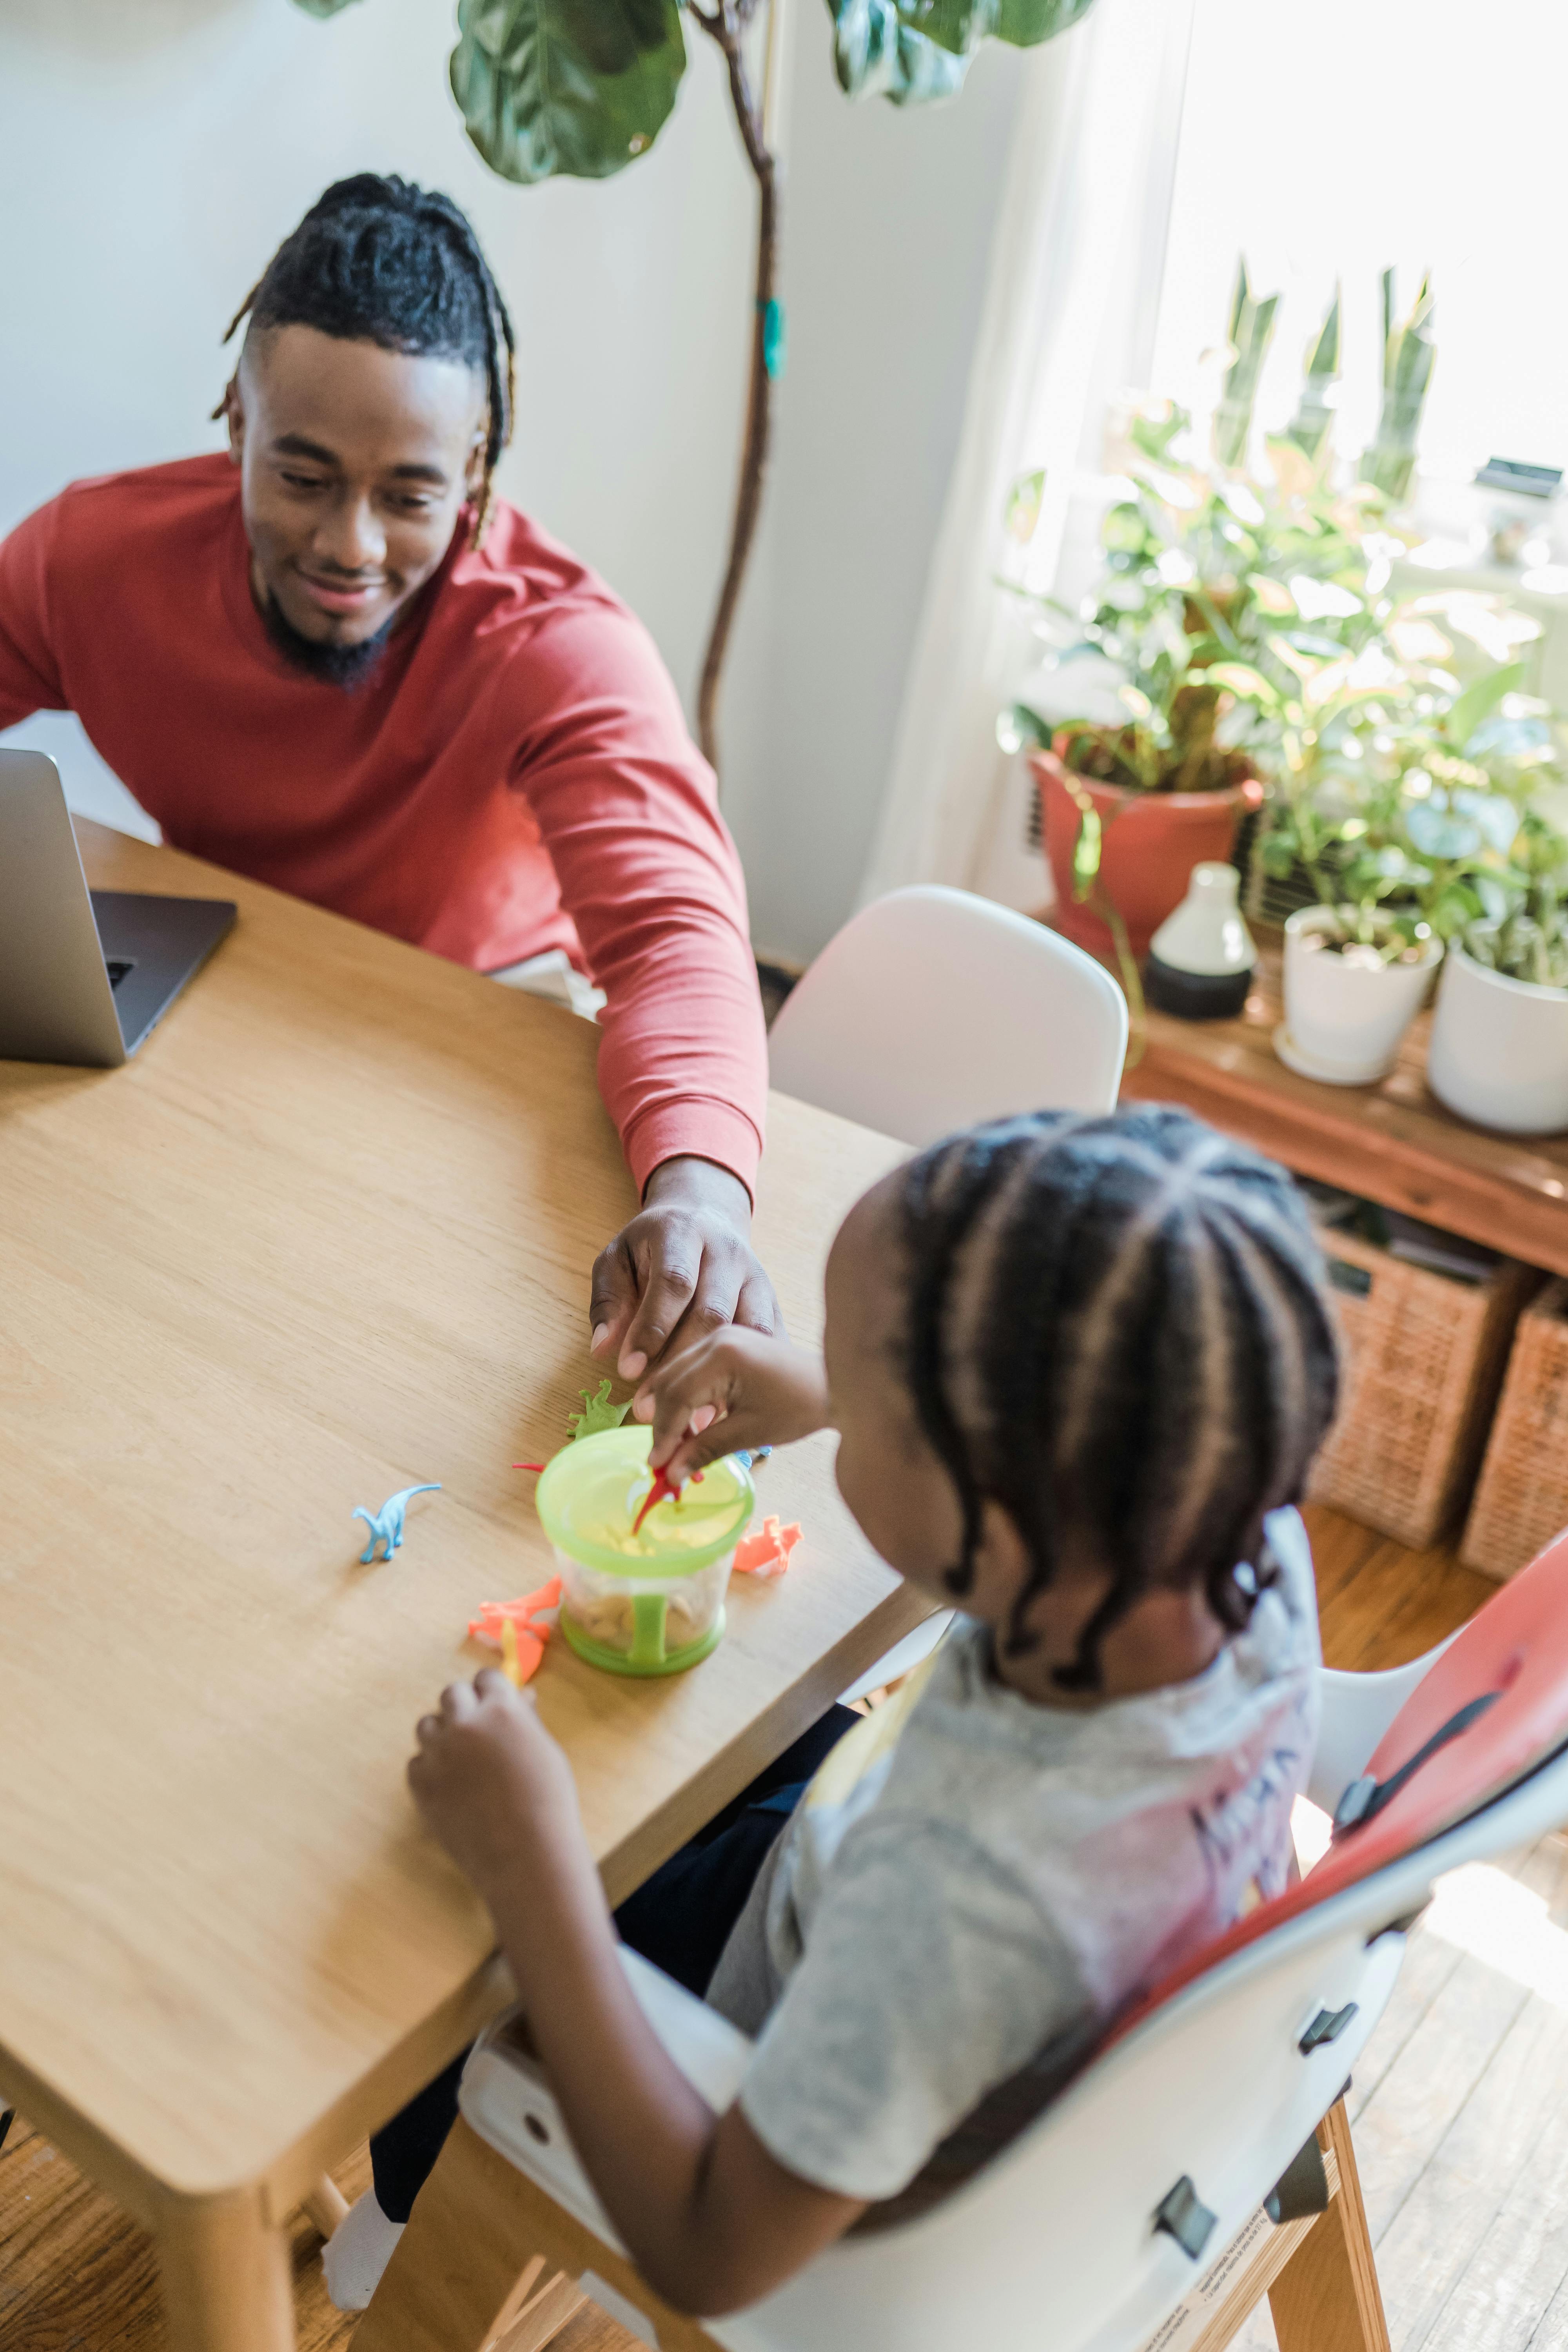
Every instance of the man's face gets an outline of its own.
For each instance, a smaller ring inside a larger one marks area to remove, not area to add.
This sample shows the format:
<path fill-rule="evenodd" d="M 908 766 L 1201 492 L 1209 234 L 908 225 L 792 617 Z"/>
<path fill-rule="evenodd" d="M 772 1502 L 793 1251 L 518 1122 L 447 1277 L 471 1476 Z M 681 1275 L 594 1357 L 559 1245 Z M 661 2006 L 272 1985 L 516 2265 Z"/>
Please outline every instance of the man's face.
<path fill-rule="evenodd" d="M 478 487 L 482 469 L 486 413 L 484 380 L 460 360 L 393 353 L 368 341 L 338 339 L 297 323 L 251 334 L 243 354 L 229 407 L 231 453 L 241 469 L 243 517 L 252 553 L 252 587 L 264 612 L 269 601 L 296 635 L 321 647 L 353 648 L 386 631 L 446 556 L 464 499 Z"/>

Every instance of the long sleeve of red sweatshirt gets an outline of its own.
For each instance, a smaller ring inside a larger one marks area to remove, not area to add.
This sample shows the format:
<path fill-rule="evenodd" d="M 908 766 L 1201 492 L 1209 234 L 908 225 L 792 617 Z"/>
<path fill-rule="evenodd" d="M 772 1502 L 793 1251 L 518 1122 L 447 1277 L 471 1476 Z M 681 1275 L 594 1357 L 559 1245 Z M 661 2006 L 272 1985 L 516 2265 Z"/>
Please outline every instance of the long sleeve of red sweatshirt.
<path fill-rule="evenodd" d="M 500 506 L 479 551 L 456 546 L 367 681 L 349 690 L 299 671 L 272 646 L 253 603 L 237 471 L 219 455 L 73 485 L 0 542 L 0 728 L 46 708 L 74 710 L 100 752 L 175 845 L 484 971 L 560 948 L 605 992 L 599 1083 L 639 1188 L 660 1161 L 691 1153 L 730 1169 L 754 1191 L 765 1110 L 765 1042 L 739 862 L 667 672 L 642 625 L 587 569 L 512 509 Z"/>

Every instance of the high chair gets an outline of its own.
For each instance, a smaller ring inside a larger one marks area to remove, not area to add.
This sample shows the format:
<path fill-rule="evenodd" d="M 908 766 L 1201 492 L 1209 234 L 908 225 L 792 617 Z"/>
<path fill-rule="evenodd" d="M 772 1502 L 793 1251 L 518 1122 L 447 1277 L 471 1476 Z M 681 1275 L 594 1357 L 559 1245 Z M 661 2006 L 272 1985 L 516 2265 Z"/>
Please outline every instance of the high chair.
<path fill-rule="evenodd" d="M 639 2280 L 574 2156 L 544 2074 L 500 2024 L 480 2042 L 463 2076 L 461 2115 L 367 2314 L 354 2352 L 531 2352 L 544 2341 L 512 2292 L 528 2257 L 542 2258 L 588 2286 L 668 2352 L 1217 2352 L 1268 2291 L 1282 2352 L 1387 2352 L 1388 2341 L 1342 2093 L 1396 1979 L 1407 1930 L 1441 1873 L 1532 1840 L 1568 1821 L 1568 1535 L 1497 1593 L 1451 1642 L 1402 1670 L 1378 1675 L 1322 1674 L 1323 1729 L 1309 1794 L 1338 1818 L 1334 1842 L 1300 1884 L 1250 1914 L 1126 2014 L 1071 2084 L 977 2174 L 918 2220 L 840 2242 L 752 2309 L 700 2324 L 672 2312 Z M 734 2096 L 751 2046 L 723 2019 L 629 1954 L 630 1979 L 665 2047 L 717 2109 Z"/>

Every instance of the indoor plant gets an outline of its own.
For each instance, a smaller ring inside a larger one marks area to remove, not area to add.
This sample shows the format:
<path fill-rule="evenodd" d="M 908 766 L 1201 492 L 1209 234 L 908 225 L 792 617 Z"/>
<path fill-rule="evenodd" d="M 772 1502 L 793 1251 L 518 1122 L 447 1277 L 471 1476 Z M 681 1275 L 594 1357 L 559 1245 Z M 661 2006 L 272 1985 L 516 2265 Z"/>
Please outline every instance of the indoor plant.
<path fill-rule="evenodd" d="M 1381 280 L 1383 323 L 1383 400 L 1376 431 L 1361 461 L 1361 478 L 1377 486 L 1396 504 L 1406 499 L 1415 469 L 1418 429 L 1436 357 L 1432 340 L 1433 303 L 1429 276 L 1423 277 L 1409 314 L 1401 321 L 1394 317 L 1394 271 L 1387 269 Z"/>
<path fill-rule="evenodd" d="M 1533 816 L 1526 816 L 1522 845 L 1514 852 L 1530 877 L 1502 913 L 1470 924 L 1451 948 L 1439 992 L 1428 1056 L 1428 1083 L 1448 1108 L 1481 1126 L 1516 1134 L 1549 1134 L 1568 1129 L 1568 843 Z"/>
<path fill-rule="evenodd" d="M 1091 655 L 1113 667 L 1123 718 L 1108 724 L 1047 717 L 1027 702 L 1016 703 L 998 725 L 1005 749 L 1032 745 L 1045 844 L 1057 887 L 1056 924 L 1080 944 L 1105 954 L 1121 919 L 1135 956 L 1184 894 L 1194 864 L 1229 857 L 1240 816 L 1262 802 L 1256 744 L 1272 748 L 1278 735 L 1258 696 L 1285 693 L 1293 660 L 1353 656 L 1377 628 L 1369 600 L 1365 525 L 1381 509 L 1374 490 L 1340 500 L 1326 491 L 1312 459 L 1293 438 L 1269 443 L 1275 479 L 1266 488 L 1183 460 L 1192 417 L 1167 401 L 1144 404 L 1128 422 L 1134 463 L 1102 522 L 1103 580 L 1075 614 L 1048 596 L 1028 595 L 1040 634 L 1055 640 L 1053 673 Z M 1325 374 L 1332 312 L 1309 363 Z"/>
<path fill-rule="evenodd" d="M 1262 803 L 1263 791 L 1247 754 L 1219 743 L 1216 730 L 1233 698 L 1200 677 L 1185 677 L 1159 706 L 1131 687 L 1122 692 L 1131 715 L 1126 725 L 1068 724 L 1047 735 L 1036 714 L 1020 706 L 1015 719 L 1034 736 L 1031 764 L 1040 795 L 1042 835 L 1057 889 L 1056 927 L 1075 942 L 1100 955 L 1114 949 L 1141 961 L 1154 931 L 1182 900 L 1194 865 L 1228 857 L 1241 814 Z"/>
<path fill-rule="evenodd" d="M 1408 671 L 1359 705 L 1331 694 L 1306 709 L 1323 719 L 1315 742 L 1285 766 L 1289 780 L 1264 856 L 1299 858 L 1319 890 L 1320 905 L 1293 913 L 1286 926 L 1286 1018 L 1276 1042 L 1283 1059 L 1315 1075 L 1353 1084 L 1383 1075 L 1423 996 L 1446 940 L 1500 938 L 1505 957 L 1524 953 L 1524 933 L 1497 928 L 1531 887 L 1542 917 L 1555 887 L 1547 877 L 1564 848 L 1531 805 L 1553 754 L 1545 706 L 1516 692 L 1521 667 L 1507 664 L 1456 693 L 1413 692 Z M 1415 664 L 1415 680 L 1430 688 L 1439 674 Z M 1470 999 L 1462 981 L 1455 1003 Z"/>
<path fill-rule="evenodd" d="M 697 732 L 705 758 L 718 770 L 717 707 L 721 672 L 759 515 L 771 430 L 773 387 L 784 364 L 784 319 L 777 288 L 781 170 L 773 142 L 784 0 L 598 0 L 574 7 L 560 0 L 458 0 L 448 80 L 473 145 L 496 173 L 526 185 L 558 176 L 608 178 L 649 151 L 671 113 L 687 63 L 683 19 L 687 16 L 721 51 L 740 141 L 759 195 L 745 427 L 731 542 L 698 689 Z M 1025 48 L 1048 40 L 1089 14 L 1090 0 L 828 0 L 838 84 L 850 98 L 880 95 L 900 107 L 947 99 L 961 90 L 973 56 L 988 37 Z M 765 68 L 760 90 L 753 77 L 754 27 L 765 12 Z M 331 18 L 353 0 L 295 0 L 310 16 Z"/>
<path fill-rule="evenodd" d="M 1286 923 L 1285 1016 L 1275 1045 L 1289 1066 L 1338 1083 L 1366 1083 L 1384 1074 L 1422 1001 L 1445 943 L 1489 913 L 1495 916 L 1521 879 L 1518 845 L 1538 824 L 1529 805 L 1552 745 L 1541 706 L 1517 694 L 1518 664 L 1497 668 L 1458 693 L 1452 677 L 1429 667 L 1434 646 L 1423 636 L 1405 640 L 1420 658 L 1400 663 L 1397 635 L 1335 677 L 1342 664 L 1305 673 L 1297 695 L 1274 710 L 1281 739 L 1280 793 L 1260 853 L 1267 866 L 1300 865 L 1317 890 L 1319 904 L 1294 912 Z"/>
<path fill-rule="evenodd" d="M 1415 916 L 1390 916 L 1374 905 L 1347 903 L 1299 909 L 1285 925 L 1284 977 L 1285 1018 L 1275 1034 L 1275 1049 L 1290 1068 L 1327 1083 L 1357 1085 L 1374 1082 L 1387 1073 L 1409 1023 L 1419 1011 L 1444 948 L 1428 924 Z"/>

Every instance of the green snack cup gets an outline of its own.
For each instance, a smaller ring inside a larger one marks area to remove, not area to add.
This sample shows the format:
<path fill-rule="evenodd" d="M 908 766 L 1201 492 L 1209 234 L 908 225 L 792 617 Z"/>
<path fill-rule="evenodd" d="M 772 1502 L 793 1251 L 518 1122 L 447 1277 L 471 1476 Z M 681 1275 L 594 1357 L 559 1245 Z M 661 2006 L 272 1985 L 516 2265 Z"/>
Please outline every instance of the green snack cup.
<path fill-rule="evenodd" d="M 666 1675 L 695 1664 L 715 1648 L 724 1630 L 724 1598 L 735 1548 L 754 1510 L 754 1488 L 746 1466 L 731 1455 L 710 1465 L 678 1496 L 659 1500 L 632 1533 L 651 1486 L 649 1427 L 631 1424 L 574 1441 L 552 1458 L 539 1479 L 535 1504 L 563 1579 L 560 1631 L 577 1655 L 609 1672 L 641 1677 Z"/>

